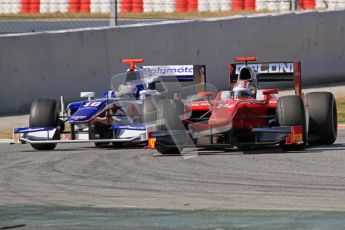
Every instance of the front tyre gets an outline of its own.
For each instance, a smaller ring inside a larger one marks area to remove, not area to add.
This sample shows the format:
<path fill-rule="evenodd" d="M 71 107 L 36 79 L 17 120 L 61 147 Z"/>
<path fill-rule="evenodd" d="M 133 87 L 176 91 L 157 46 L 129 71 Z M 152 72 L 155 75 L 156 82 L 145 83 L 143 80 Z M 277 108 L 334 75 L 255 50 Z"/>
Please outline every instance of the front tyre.
<path fill-rule="evenodd" d="M 98 125 L 100 126 L 90 126 L 89 128 L 90 132 L 89 134 L 92 138 L 93 139 L 96 134 L 99 136 L 99 139 L 112 139 L 113 137 L 112 131 L 110 130 L 108 126 L 104 126 Z M 95 147 L 100 148 L 108 147 L 110 143 L 111 142 L 95 142 Z"/>
<path fill-rule="evenodd" d="M 36 100 L 32 102 L 30 111 L 29 126 L 33 128 L 36 127 L 53 127 L 57 128 L 59 121 L 58 115 L 57 104 L 55 100 L 51 99 L 36 99 Z M 31 144 L 32 147 L 37 150 L 51 150 L 55 149 L 56 145 L 57 144 L 53 144 L 49 143 L 50 144 Z M 56 132 L 52 140 L 56 140 L 60 139 L 60 134 L 58 130 L 56 130 Z"/>

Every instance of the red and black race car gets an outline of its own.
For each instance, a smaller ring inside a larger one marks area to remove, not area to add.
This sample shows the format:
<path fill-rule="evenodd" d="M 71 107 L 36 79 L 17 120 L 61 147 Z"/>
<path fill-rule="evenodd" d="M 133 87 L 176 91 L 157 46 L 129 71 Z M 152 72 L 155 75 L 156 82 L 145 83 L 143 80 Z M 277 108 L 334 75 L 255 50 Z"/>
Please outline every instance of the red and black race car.
<path fill-rule="evenodd" d="M 213 148 L 230 148 L 247 149 L 257 145 L 278 145 L 285 150 L 301 150 L 308 144 L 333 144 L 337 137 L 337 111 L 335 99 L 331 92 L 313 92 L 303 95 L 301 88 L 301 62 L 293 62 L 257 63 L 255 57 L 238 57 L 235 64 L 230 64 L 229 89 L 217 92 L 201 91 L 189 99 L 181 100 L 176 96 L 171 100 L 164 100 L 157 102 L 157 121 L 155 125 L 150 127 L 148 148 L 155 148 L 162 154 L 180 154 L 185 146 L 191 146 Z M 260 89 L 261 82 L 277 82 L 280 81 L 289 81 L 294 82 L 295 95 L 277 97 L 278 89 Z M 174 94 L 179 96 L 179 91 Z"/>

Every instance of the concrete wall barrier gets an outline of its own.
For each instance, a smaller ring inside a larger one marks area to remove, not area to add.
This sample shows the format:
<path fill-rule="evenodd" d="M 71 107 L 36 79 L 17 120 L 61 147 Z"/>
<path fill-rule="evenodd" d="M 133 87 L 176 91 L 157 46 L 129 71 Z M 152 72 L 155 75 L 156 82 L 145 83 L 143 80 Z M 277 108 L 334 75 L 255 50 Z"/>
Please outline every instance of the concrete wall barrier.
<path fill-rule="evenodd" d="M 214 84 L 221 89 L 226 88 L 228 77 L 228 65 L 239 55 L 257 56 L 259 61 L 280 61 L 301 60 L 303 83 L 308 84 L 335 81 L 343 81 L 345 74 L 345 27 L 344 23 L 345 19 L 344 11 L 324 12 L 292 13 L 275 15 L 255 16 L 247 16 L 201 21 L 168 22 L 152 25 L 123 26 L 110 29 L 99 29 L 64 32 L 0 36 L 0 103 L 0 114 L 16 113 L 28 111 L 31 101 L 37 97 L 50 97 L 58 99 L 60 95 L 65 95 L 67 100 L 78 99 L 80 90 L 94 91 L 99 95 L 109 87 L 110 77 L 116 73 L 124 72 L 126 67 L 121 64 L 121 59 L 134 57 L 145 58 L 147 64 L 207 64 L 208 82 Z"/>

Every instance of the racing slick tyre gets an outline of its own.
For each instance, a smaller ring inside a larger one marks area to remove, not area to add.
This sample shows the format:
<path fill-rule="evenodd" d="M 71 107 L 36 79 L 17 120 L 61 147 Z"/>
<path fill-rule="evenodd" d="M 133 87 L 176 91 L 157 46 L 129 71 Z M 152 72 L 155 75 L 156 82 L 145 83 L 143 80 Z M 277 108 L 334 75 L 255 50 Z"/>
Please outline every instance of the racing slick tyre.
<path fill-rule="evenodd" d="M 158 130 L 170 130 L 171 132 L 178 131 L 185 131 L 185 128 L 179 116 L 184 113 L 184 104 L 180 101 L 175 100 L 172 102 L 168 99 L 162 99 L 160 103 L 159 109 L 157 114 L 158 122 L 157 120 L 158 126 L 157 125 Z M 169 145 L 167 145 L 157 142 L 157 151 L 163 155 L 177 155 L 182 153 L 183 147 L 175 142 L 180 138 L 175 136 L 171 133 L 171 137 L 166 137 L 168 140 Z"/>
<path fill-rule="evenodd" d="M 119 142 L 111 142 L 113 148 L 119 148 L 123 147 L 123 143 Z"/>
<path fill-rule="evenodd" d="M 157 120 L 157 111 L 158 111 L 157 107 L 158 107 L 161 100 L 165 98 L 164 97 L 160 95 L 150 95 L 152 96 L 148 96 L 143 100 L 142 111 L 142 117 L 143 123 L 148 124 L 146 123 L 156 122 Z"/>
<path fill-rule="evenodd" d="M 109 129 L 109 127 L 107 126 L 90 126 L 89 129 L 91 133 L 97 134 L 99 135 L 99 139 L 111 139 L 113 138 L 112 133 Z M 95 147 L 99 148 L 108 147 L 110 143 L 111 142 L 95 142 Z"/>
<path fill-rule="evenodd" d="M 299 96 L 292 95 L 286 96 L 281 97 L 277 100 L 276 113 L 277 119 L 280 126 L 303 126 L 303 143 L 299 144 L 285 145 L 285 141 L 279 144 L 283 150 L 301 150 L 305 148 L 307 140 L 306 129 L 306 124 L 305 111 L 304 104 L 302 100 Z"/>
<path fill-rule="evenodd" d="M 316 144 L 320 145 L 325 144 L 333 144 L 337 137 L 337 111 L 336 102 L 333 94 L 328 92 L 312 92 L 305 95 L 306 102 L 308 106 L 309 115 L 309 119 L 308 142 L 311 144 Z"/>
<path fill-rule="evenodd" d="M 30 111 L 29 126 L 32 127 L 57 127 L 59 124 L 57 105 L 56 101 L 52 99 L 36 99 L 36 100 L 32 102 Z M 37 150 L 53 150 L 56 146 L 56 144 L 52 144 L 51 143 L 47 144 L 31 144 L 32 147 Z M 53 138 L 54 140 L 58 140 L 60 137 L 60 131 L 57 129 Z"/>
<path fill-rule="evenodd" d="M 163 155 L 180 155 L 183 149 L 184 148 L 178 147 L 173 147 L 169 146 L 157 145 L 156 148 L 159 153 Z"/>

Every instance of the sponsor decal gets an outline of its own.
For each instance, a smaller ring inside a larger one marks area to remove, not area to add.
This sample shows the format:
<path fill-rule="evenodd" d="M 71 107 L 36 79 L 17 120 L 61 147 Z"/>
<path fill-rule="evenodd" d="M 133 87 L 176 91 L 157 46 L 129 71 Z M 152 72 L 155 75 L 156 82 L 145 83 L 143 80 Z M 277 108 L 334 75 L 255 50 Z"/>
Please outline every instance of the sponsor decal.
<path fill-rule="evenodd" d="M 190 106 L 209 106 L 211 105 L 207 102 L 194 102 L 190 103 Z"/>
<path fill-rule="evenodd" d="M 194 69 L 193 65 L 170 65 L 168 66 L 144 66 L 142 67 L 145 73 L 149 76 L 185 76 L 194 75 Z"/>
<path fill-rule="evenodd" d="M 72 119 L 83 119 L 87 117 L 88 116 L 71 116 Z"/>
<path fill-rule="evenodd" d="M 146 127 L 144 126 L 139 126 L 139 125 L 137 126 L 123 125 L 124 126 L 120 125 L 114 125 L 110 128 L 113 129 L 120 129 L 135 130 L 146 130 Z"/>
<path fill-rule="evenodd" d="M 248 66 L 255 70 L 258 73 L 264 74 L 267 73 L 273 73 L 271 74 L 278 73 L 293 73 L 294 71 L 294 67 L 293 63 L 265 63 L 261 64 L 248 64 Z M 236 64 L 236 74 L 239 74 L 240 68 L 241 68 L 245 65 L 241 64 Z"/>
<path fill-rule="evenodd" d="M 234 104 L 230 104 L 226 103 L 227 104 L 218 104 L 216 108 L 230 108 L 234 107 Z"/>

